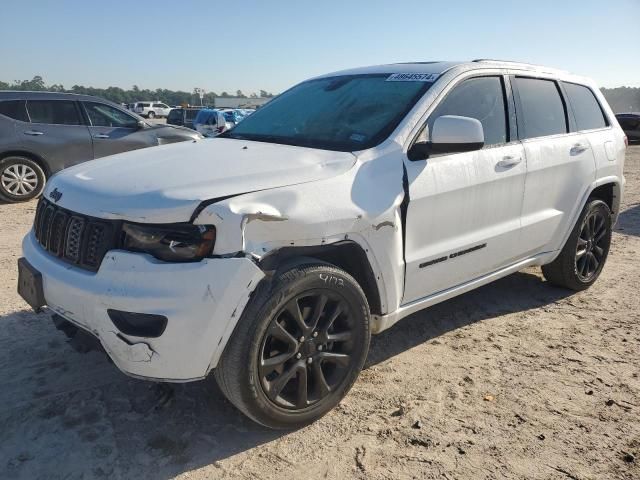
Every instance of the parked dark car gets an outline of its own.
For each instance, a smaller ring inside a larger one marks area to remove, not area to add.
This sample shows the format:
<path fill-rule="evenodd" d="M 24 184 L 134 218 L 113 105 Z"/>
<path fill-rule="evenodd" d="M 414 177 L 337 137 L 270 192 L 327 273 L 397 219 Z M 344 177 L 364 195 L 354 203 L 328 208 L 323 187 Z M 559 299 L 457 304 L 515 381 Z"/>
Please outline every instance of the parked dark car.
<path fill-rule="evenodd" d="M 202 138 L 197 132 L 181 127 L 161 125 L 149 125 L 140 117 L 114 103 L 93 96 L 45 92 L 0 91 L 0 198 L 13 202 L 28 200 L 37 196 L 42 192 L 46 179 L 51 175 L 64 168 L 86 161 L 126 151 L 158 145 Z"/>
<path fill-rule="evenodd" d="M 634 113 L 624 113 L 616 114 L 616 117 L 620 125 L 627 137 L 630 142 L 640 142 L 640 112 L 636 112 Z"/>
<path fill-rule="evenodd" d="M 175 108 L 170 111 L 168 117 L 167 115 L 166 123 L 172 125 L 183 126 L 195 130 L 193 123 L 199 111 L 206 107 L 188 107 L 184 108 Z"/>

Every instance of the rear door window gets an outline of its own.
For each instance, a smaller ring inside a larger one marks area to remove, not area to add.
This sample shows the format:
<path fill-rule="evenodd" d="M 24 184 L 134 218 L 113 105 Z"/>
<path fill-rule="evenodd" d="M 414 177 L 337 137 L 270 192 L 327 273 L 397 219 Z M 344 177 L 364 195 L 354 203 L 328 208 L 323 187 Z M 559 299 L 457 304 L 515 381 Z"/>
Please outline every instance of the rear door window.
<path fill-rule="evenodd" d="M 605 118 L 602 110 L 592 91 L 587 87 L 572 83 L 563 83 L 564 88 L 575 117 L 577 128 L 579 130 L 586 130 L 603 128 L 609 125 Z"/>
<path fill-rule="evenodd" d="M 519 129 L 521 138 L 533 138 L 566 133 L 568 132 L 565 107 L 558 87 L 555 81 L 551 80 L 518 77 L 514 79 L 519 98 L 519 108 L 517 112 Z"/>
<path fill-rule="evenodd" d="M 430 117 L 428 125 L 430 132 L 436 118 L 445 115 L 453 115 L 469 117 L 479 120 L 482 124 L 485 138 L 485 145 L 492 145 L 505 143 L 508 141 L 505 99 L 501 78 L 497 76 L 489 76 L 468 79 L 456 86 L 436 108 Z"/>
<path fill-rule="evenodd" d="M 0 114 L 19 121 L 28 122 L 29 118 L 27 113 L 25 100 L 9 100 L 0 102 Z"/>
<path fill-rule="evenodd" d="M 66 100 L 28 100 L 27 107 L 31 122 L 36 123 L 66 125 L 80 125 L 83 123 L 75 102 Z"/>

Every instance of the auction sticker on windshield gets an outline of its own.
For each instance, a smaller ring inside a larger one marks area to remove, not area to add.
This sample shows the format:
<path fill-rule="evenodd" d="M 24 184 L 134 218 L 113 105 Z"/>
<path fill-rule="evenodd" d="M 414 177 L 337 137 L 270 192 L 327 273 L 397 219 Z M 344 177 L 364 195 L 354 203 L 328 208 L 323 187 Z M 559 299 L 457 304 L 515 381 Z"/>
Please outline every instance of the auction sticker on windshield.
<path fill-rule="evenodd" d="M 397 73 L 389 76 L 385 81 L 407 81 L 416 82 L 414 81 L 423 82 L 432 82 L 436 80 L 439 75 L 434 73 Z"/>

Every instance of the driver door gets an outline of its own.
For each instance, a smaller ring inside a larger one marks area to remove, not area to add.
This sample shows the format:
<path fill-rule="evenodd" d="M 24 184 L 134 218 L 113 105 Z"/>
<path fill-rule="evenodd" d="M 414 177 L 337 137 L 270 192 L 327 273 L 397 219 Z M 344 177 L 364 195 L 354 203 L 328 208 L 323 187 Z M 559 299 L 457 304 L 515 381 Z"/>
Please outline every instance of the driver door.
<path fill-rule="evenodd" d="M 92 138 L 94 158 L 98 158 L 140 148 L 157 145 L 157 138 L 146 129 L 139 126 L 136 118 L 118 109 L 106 104 L 95 102 L 82 102 L 85 111 L 89 120 L 89 130 Z"/>
<path fill-rule="evenodd" d="M 499 75 L 468 78 L 454 86 L 429 117 L 423 133 L 427 135 L 436 118 L 445 115 L 456 115 L 474 118 L 482 122 L 486 144 L 480 150 L 462 153 L 431 155 L 428 159 L 412 161 L 405 157 L 409 194 L 406 223 L 405 258 L 406 266 L 404 304 L 436 293 L 485 275 L 515 262 L 519 256 L 520 217 L 523 199 L 526 165 L 523 147 L 515 136 L 515 125 L 510 125 L 510 97 L 507 93 L 505 79 Z"/>

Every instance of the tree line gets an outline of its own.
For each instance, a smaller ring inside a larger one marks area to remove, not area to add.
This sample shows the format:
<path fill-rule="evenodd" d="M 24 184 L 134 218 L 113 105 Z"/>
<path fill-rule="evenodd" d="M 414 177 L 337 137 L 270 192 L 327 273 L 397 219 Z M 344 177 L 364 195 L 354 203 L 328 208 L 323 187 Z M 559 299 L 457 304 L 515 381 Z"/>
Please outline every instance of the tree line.
<path fill-rule="evenodd" d="M 75 85 L 68 89 L 60 84 L 46 85 L 44 79 L 39 75 L 30 80 L 15 81 L 11 83 L 0 81 L 0 90 L 20 90 L 64 92 L 91 95 L 101 97 L 117 103 L 132 103 L 136 101 L 144 101 L 159 100 L 171 105 L 192 104 L 200 104 L 200 97 L 193 92 L 177 91 L 166 89 L 141 89 L 135 84 L 129 91 L 118 87 L 98 88 Z M 640 88 L 634 87 L 601 88 L 601 90 L 614 112 L 640 111 Z M 224 91 L 219 94 L 212 92 L 206 92 L 201 100 L 203 104 L 213 104 L 216 97 L 270 98 L 275 95 L 264 90 L 260 90 L 259 93 L 251 93 L 248 97 L 241 90 L 237 90 L 234 95 Z"/>
<path fill-rule="evenodd" d="M 98 88 L 73 85 L 69 90 L 60 84 L 46 85 L 42 76 L 35 76 L 30 80 L 14 81 L 10 83 L 0 81 L 0 90 L 41 91 L 46 91 L 81 94 L 96 96 L 118 103 L 132 103 L 138 101 L 148 101 L 159 100 L 170 105 L 193 104 L 200 105 L 200 97 L 193 92 L 177 91 L 166 89 L 141 89 L 135 84 L 129 91 L 118 87 Z M 247 95 L 238 89 L 235 93 L 231 94 L 225 91 L 218 94 L 214 92 L 207 92 L 203 95 L 202 104 L 214 104 L 214 98 L 219 97 L 266 98 L 271 98 L 275 94 L 262 90 Z"/>

